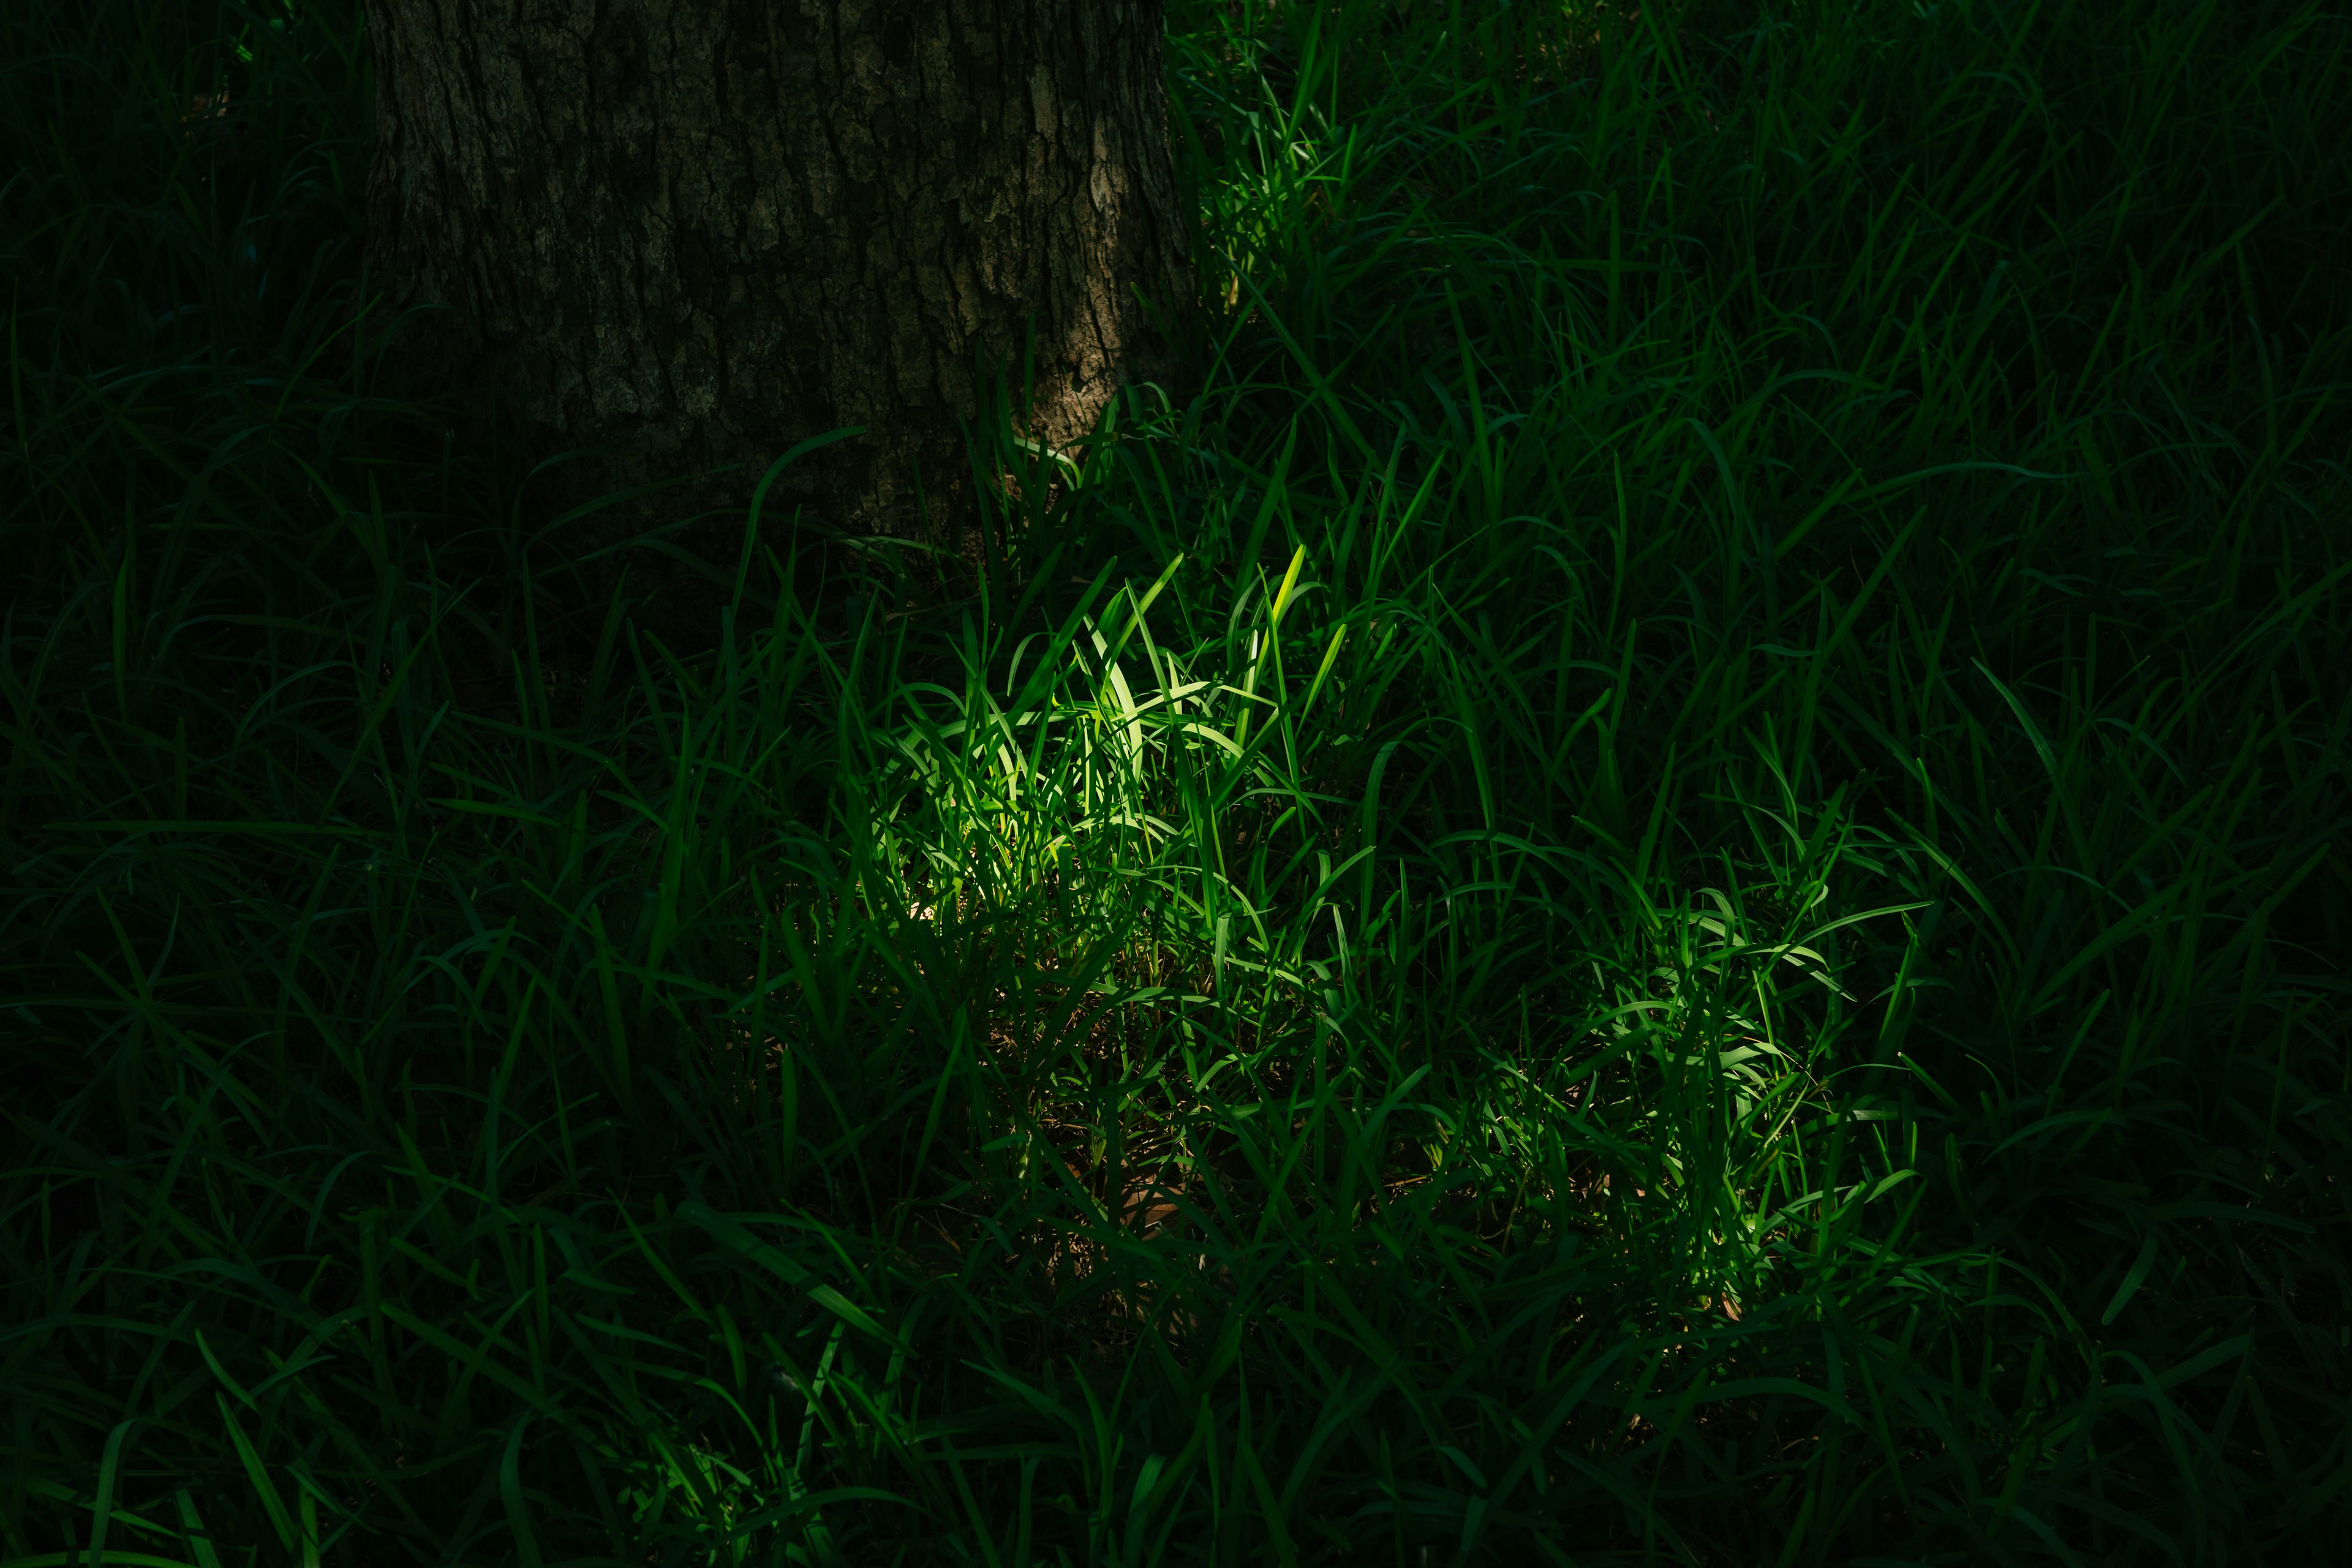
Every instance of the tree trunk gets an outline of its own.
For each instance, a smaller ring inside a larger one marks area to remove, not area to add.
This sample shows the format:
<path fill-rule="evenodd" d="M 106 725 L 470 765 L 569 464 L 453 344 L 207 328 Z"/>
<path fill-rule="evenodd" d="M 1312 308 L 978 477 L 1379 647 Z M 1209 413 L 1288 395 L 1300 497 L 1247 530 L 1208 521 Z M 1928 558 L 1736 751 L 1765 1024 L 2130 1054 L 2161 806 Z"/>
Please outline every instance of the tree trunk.
<path fill-rule="evenodd" d="M 513 397 L 546 451 L 615 448 L 600 481 L 613 486 L 743 464 L 699 501 L 740 504 L 770 462 L 803 438 L 851 425 L 865 433 L 819 450 L 780 476 L 763 514 L 788 522 L 794 502 L 851 531 L 935 537 L 971 471 L 956 421 L 976 415 L 975 349 L 1011 367 L 1014 395 L 1034 320 L 1034 389 L 1028 431 L 1058 447 L 1085 437 L 1118 386 L 1174 374 L 1174 352 L 1137 294 L 1174 324 L 1192 307 L 1188 246 L 1167 135 L 1161 0 L 365 0 L 375 61 L 378 143 L 370 192 L 371 263 L 395 304 L 449 307 L 421 342 L 449 386 L 494 385 Z M 741 539 L 740 515 L 731 537 L 709 529 L 695 546 L 731 568 Z M 918 464 L 931 516 L 913 515 Z"/>

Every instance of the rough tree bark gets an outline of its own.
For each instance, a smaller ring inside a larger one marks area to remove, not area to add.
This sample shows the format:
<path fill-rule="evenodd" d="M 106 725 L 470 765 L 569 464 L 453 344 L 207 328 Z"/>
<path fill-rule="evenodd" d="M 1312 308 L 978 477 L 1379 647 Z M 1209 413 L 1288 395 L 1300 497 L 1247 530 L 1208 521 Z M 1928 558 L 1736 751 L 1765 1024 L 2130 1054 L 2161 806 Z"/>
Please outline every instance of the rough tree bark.
<path fill-rule="evenodd" d="M 940 525 L 969 468 L 955 421 L 976 413 L 975 347 L 1018 368 L 1033 317 L 1036 371 L 1030 431 L 1059 447 L 1085 436 L 1118 386 L 1175 374 L 1174 353 L 1137 296 L 1179 321 L 1192 304 L 1188 248 L 1168 138 L 1161 0 L 365 0 L 376 68 L 378 143 L 370 190 L 370 260 L 395 304 L 449 306 L 425 357 L 455 384 L 496 384 L 514 396 L 546 450 L 606 446 L 627 453 L 602 475 L 612 485 L 741 463 L 733 490 L 703 489 L 699 500 L 741 500 L 767 465 L 802 438 L 853 424 L 866 434 L 823 449 L 780 478 L 770 506 L 787 519 L 795 501 L 852 531 L 919 535 Z M 703 552 L 731 566 L 740 538 L 705 537 Z M 919 462 L 932 517 L 912 515 Z"/>

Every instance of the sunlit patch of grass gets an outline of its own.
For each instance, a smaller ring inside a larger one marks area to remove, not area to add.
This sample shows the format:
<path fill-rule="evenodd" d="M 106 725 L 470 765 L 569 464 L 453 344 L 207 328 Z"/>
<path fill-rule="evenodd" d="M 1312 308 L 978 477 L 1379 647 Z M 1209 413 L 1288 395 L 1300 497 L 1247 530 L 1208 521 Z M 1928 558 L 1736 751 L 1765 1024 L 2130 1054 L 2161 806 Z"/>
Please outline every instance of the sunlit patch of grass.
<path fill-rule="evenodd" d="M 12 293 L 0 864 L 0 1069 L 7 1073 L 0 1564 L 305 1563 L 2320 1563 L 2345 1557 L 2347 586 L 2351 26 L 2316 5 L 1171 5 L 1175 136 L 1199 226 L 1198 396 L 1133 388 L 1083 450 L 1046 454 L 983 408 L 969 571 L 856 541 L 741 562 L 716 651 L 682 657 L 574 579 L 560 530 L 523 536 L 521 446 L 391 380 L 356 236 L 371 128 L 352 13 L 121 4 L 2 18 L 0 249 Z"/>

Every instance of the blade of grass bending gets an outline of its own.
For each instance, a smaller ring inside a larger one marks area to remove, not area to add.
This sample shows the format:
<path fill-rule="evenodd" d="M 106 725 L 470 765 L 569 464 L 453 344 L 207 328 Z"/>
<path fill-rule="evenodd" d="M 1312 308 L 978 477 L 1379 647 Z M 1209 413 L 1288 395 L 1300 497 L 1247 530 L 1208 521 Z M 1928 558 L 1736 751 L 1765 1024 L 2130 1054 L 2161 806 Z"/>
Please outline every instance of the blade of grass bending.
<path fill-rule="evenodd" d="M 2053 752 L 2021 700 L 1980 659 L 1973 659 L 1972 663 L 2002 698 L 2016 717 L 2055 789 L 2064 791 L 2065 785 L 2059 773 Z"/>
<path fill-rule="evenodd" d="M 504 1450 L 499 1468 L 499 1491 L 522 1568 L 541 1568 L 541 1557 L 520 1478 L 520 1458 L 523 1438 L 533 1416 L 527 1410 L 516 1420 Z"/>
<path fill-rule="evenodd" d="M 1129 590 L 1126 597 L 1132 609 L 1120 626 L 1116 639 L 1112 641 L 1104 656 L 1108 660 L 1117 661 L 1129 641 L 1144 624 L 1144 617 L 1186 559 L 1184 552 L 1176 553 L 1139 600 Z"/>
<path fill-rule="evenodd" d="M 1279 586 L 1269 616 L 1269 626 L 1277 626 L 1292 596 L 1307 555 L 1306 546 L 1300 545 L 1296 550 Z"/>
<path fill-rule="evenodd" d="M 2146 1238 L 2136 1259 L 2128 1268 L 2103 1311 L 2099 1323 L 2103 1328 L 2112 1324 L 2126 1308 L 2147 1277 L 2156 1259 L 2161 1244 L 2161 1235 L 2152 1229 Z"/>
<path fill-rule="evenodd" d="M 195 1554 L 195 1568 L 221 1568 L 209 1531 L 204 1522 L 189 1492 L 184 1488 L 174 1492 L 177 1509 L 183 1528 L 183 1536 Z M 116 1562 L 125 1561 L 118 1555 Z"/>
<path fill-rule="evenodd" d="M 758 1239 L 731 1218 L 718 1214 L 698 1200 L 689 1200 L 678 1206 L 678 1217 L 694 1224 L 735 1251 L 766 1268 L 851 1325 L 902 1351 L 910 1349 L 897 1336 L 835 1289 L 815 1280 L 812 1273 L 776 1248 Z"/>
<path fill-rule="evenodd" d="M 497 1334 L 506 1322 L 530 1304 L 527 1296 L 511 1303 L 495 1324 L 486 1330 L 480 1345 L 469 1348 L 453 1335 L 397 1305 L 386 1302 L 382 1309 L 383 1316 L 446 1354 L 468 1371 L 498 1384 L 549 1418 L 569 1425 L 575 1419 L 553 1395 L 540 1389 L 528 1379 L 494 1359 L 490 1352 L 498 1348 L 512 1348 Z M 467 1321 L 480 1327 L 469 1315 Z"/>
<path fill-rule="evenodd" d="M 248 1479 L 285 1550 L 290 1554 L 296 1551 L 296 1535 L 294 1524 L 268 1476 L 261 1458 L 244 1433 L 223 1395 L 216 1393 L 215 1400 Z"/>
<path fill-rule="evenodd" d="M 134 1416 L 116 1425 L 110 1433 L 103 1450 L 92 1507 L 89 1557 L 92 1568 L 101 1568 L 106 1560 L 105 1545 L 111 1520 L 113 1493 L 124 1449 L 142 1420 Z"/>

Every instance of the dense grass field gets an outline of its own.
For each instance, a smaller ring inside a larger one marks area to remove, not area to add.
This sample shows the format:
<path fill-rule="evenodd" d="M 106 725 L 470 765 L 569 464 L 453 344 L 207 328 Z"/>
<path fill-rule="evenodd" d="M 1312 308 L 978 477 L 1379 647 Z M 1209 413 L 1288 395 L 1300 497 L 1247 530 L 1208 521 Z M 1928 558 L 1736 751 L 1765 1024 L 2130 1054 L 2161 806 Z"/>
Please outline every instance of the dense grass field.
<path fill-rule="evenodd" d="M 1634 12 L 1486 0 L 1170 3 L 1170 66 L 1203 300 L 1189 387 L 1136 389 L 1083 452 L 1036 452 L 992 405 L 975 428 L 977 564 L 798 531 L 793 552 L 746 551 L 715 651 L 664 645 L 629 584 L 593 598 L 511 428 L 399 380 L 358 235 L 373 121 L 355 5 L 21 0 L 0 15 L 0 242 L 10 357 L 0 446 L 0 1568 L 660 1564 L 2315 1564 L 2352 1561 L 2352 21 L 2337 0 L 1696 0 Z"/>

